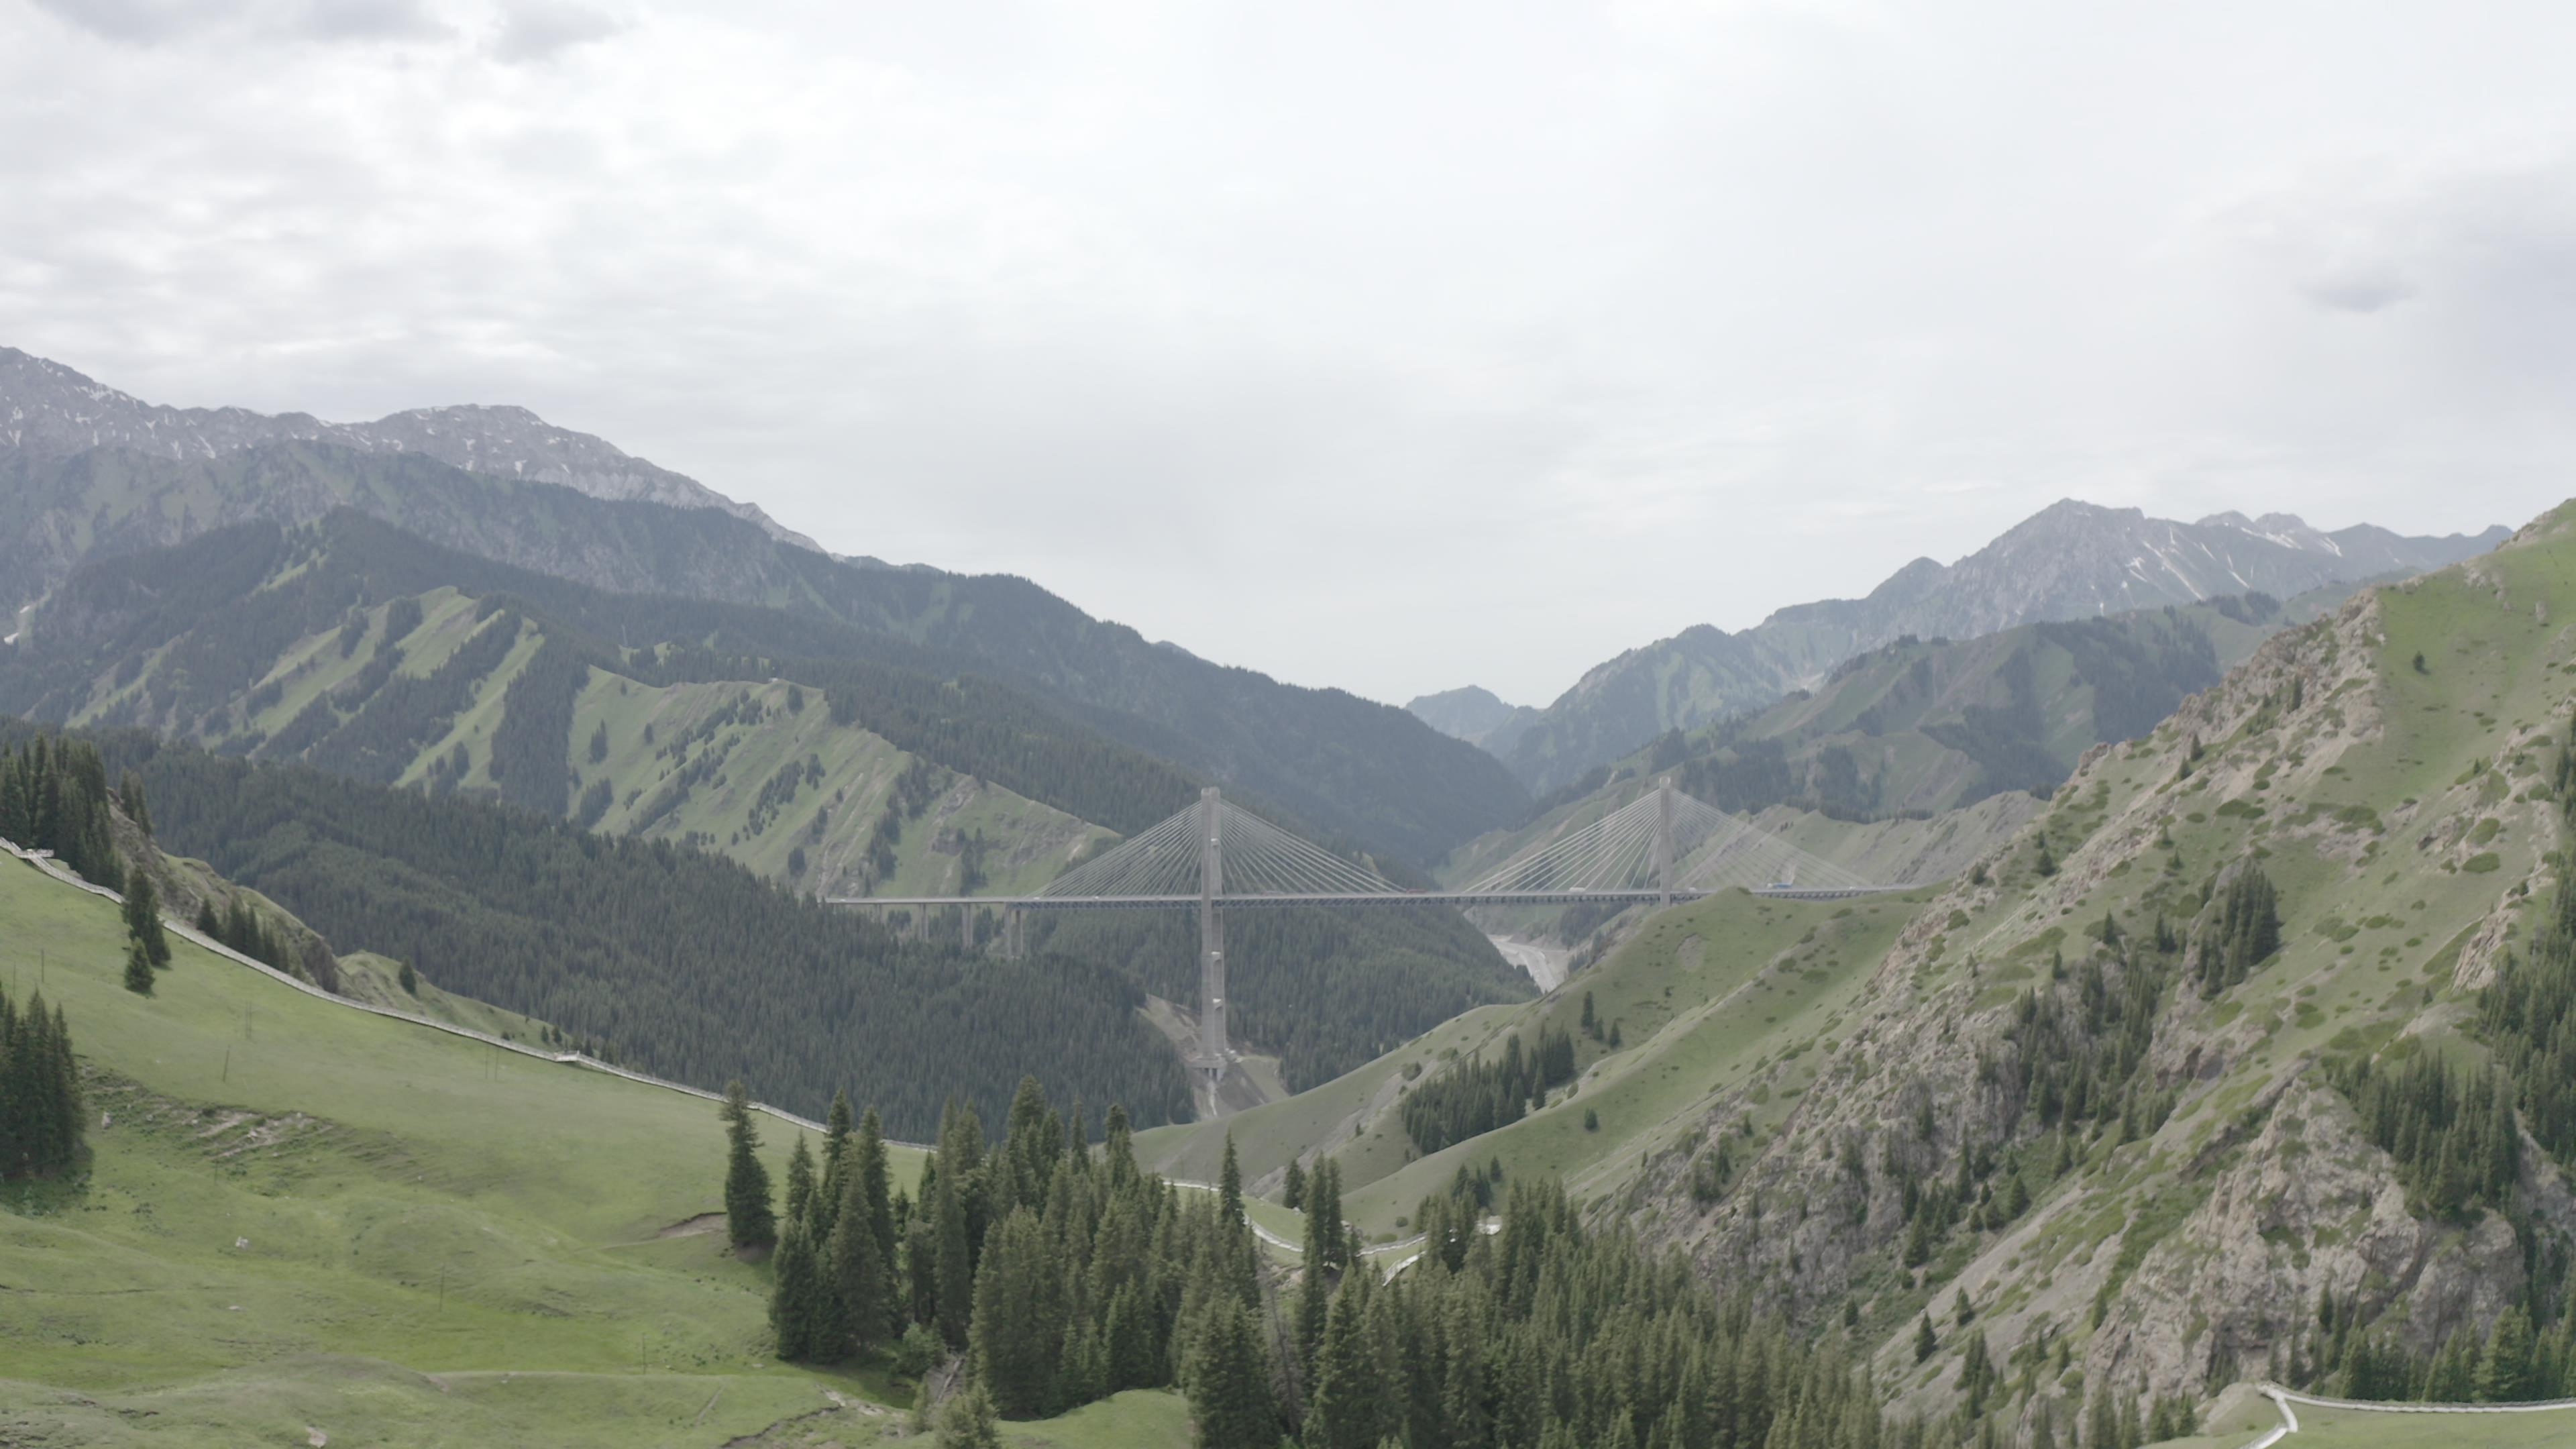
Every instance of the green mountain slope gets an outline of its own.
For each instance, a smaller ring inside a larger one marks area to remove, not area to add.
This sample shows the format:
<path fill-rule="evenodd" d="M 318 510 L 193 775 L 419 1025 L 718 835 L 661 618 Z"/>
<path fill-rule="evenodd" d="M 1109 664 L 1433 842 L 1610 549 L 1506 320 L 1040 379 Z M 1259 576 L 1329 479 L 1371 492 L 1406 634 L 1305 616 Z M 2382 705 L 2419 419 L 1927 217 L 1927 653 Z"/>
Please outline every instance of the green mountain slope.
<path fill-rule="evenodd" d="M 2066 1343 L 2086 1381 L 2149 1394 L 2192 1393 L 2270 1369 L 2269 1354 L 2305 1344 L 2322 1293 L 2350 1306 L 2353 1329 L 2424 1357 L 2457 1329 L 2478 1335 L 2518 1295 L 2546 1319 L 2564 1298 L 2550 1255 L 2566 1243 L 2560 1167 L 2529 1151 L 2501 1215 L 2428 1188 L 2373 1137 L 2338 1076 L 2373 1058 L 2388 1073 L 2421 1056 L 2473 1067 L 2487 1048 L 2466 1026 L 2500 960 L 2530 935 L 2562 831 L 2548 768 L 2564 713 L 2567 643 L 2555 625 L 2576 540 L 2555 517 L 2492 556 L 2355 600 L 2334 618 L 2283 635 L 2141 742 L 2094 751 L 2021 838 L 1929 904 L 1876 965 L 1836 1048 L 1810 1069 L 1777 1061 L 1718 1091 L 1627 1206 L 1641 1222 L 1689 1244 L 1708 1271 L 1766 1281 L 1794 1311 L 1820 1316 L 1855 1298 L 1865 1331 L 1882 1337 L 1881 1384 L 1915 1405 L 1955 1403 L 1968 1335 L 1946 1327 L 1944 1307 L 1964 1290 L 1988 1344 Z M 1780 1129 L 1713 1199 L 1689 1186 L 1757 1095 L 1807 1089 Z M 2277 893 L 2280 949 L 2231 954 L 2227 904 L 2254 871 Z M 1928 1310 L 1943 1347 L 1917 1368 L 1912 1331 Z M 2327 1345 L 2308 1343 L 2309 1373 L 2333 1372 Z"/>
<path fill-rule="evenodd" d="M 1968 1441 L 1988 1419 L 2007 1443 L 2047 1419 L 2061 1443 L 2100 1397 L 2112 1414 L 2207 1398 L 2234 1381 L 2272 1376 L 2330 1394 L 2471 1399 L 2485 1343 L 2508 1307 L 2536 1325 L 2528 1372 L 2551 1384 L 2576 1357 L 2567 1266 L 2576 1250 L 2559 1006 L 2576 988 L 2576 891 L 2562 891 L 2576 631 L 2576 504 L 2480 559 L 2354 598 L 2328 618 L 2281 632 L 2139 739 L 2088 749 L 2064 785 L 1958 880 L 1907 897 L 1837 906 L 1720 896 L 1659 914 L 1541 1003 L 1478 1011 L 1314 1091 L 1228 1122 L 1256 1186 L 1274 1191 L 1289 1160 L 1341 1162 L 1356 1215 L 1377 1235 L 1398 1235 L 1423 1196 L 1538 1172 L 1564 1172 L 1592 1215 L 1685 1247 L 1706 1277 L 1740 1285 L 1825 1334 L 1848 1325 L 1897 1413 L 1936 1415 Z M 1571 1032 L 1576 1075 L 1514 1121 L 1426 1155 L 1406 1127 L 1406 1105 L 1519 1053 L 1532 1061 L 1555 1028 Z M 2440 1443 L 2403 1419 L 2326 1413 L 2348 1442 Z M 1148 1135 L 1160 1158 L 1188 1171 L 1222 1144 L 1200 1123 Z"/>
<path fill-rule="evenodd" d="M 1672 730 L 1690 731 L 1764 707 L 1801 688 L 1813 689 L 1849 659 L 1903 638 L 1980 638 L 2026 625 L 2200 604 L 2224 594 L 2259 591 L 2283 598 L 2436 568 L 2493 546 L 2507 531 L 2498 526 L 2475 536 L 2402 537 L 2365 524 L 2327 534 L 2292 516 L 2220 514 L 2191 523 L 2146 518 L 2142 512 L 2061 500 L 1952 566 L 1917 558 L 1862 599 L 1821 600 L 1780 609 L 1752 628 L 1732 635 L 1705 625 L 1630 651 L 1587 672 L 1572 689 L 1527 720 L 1512 719 L 1480 737 L 1535 793 L 1552 791 Z"/>
<path fill-rule="evenodd" d="M 1118 971 L 1052 956 L 1012 961 L 965 953 L 952 933 L 904 942 L 872 922 L 788 893 L 728 861 L 661 841 L 613 840 L 479 801 L 371 785 L 298 767 L 222 759 L 130 731 L 101 735 L 110 779 L 133 772 L 147 793 L 160 840 L 282 904 L 341 953 L 369 951 L 409 964 L 439 987 L 542 1021 L 645 1071 L 710 1088 L 738 1076 L 798 1110 L 816 1115 L 841 1086 L 883 1106 L 891 1132 L 925 1136 L 952 1099 L 998 1114 L 1024 1071 L 1091 1102 L 1124 1101 L 1140 1123 L 1189 1113 L 1188 1089 L 1178 1065 L 1142 1014 L 1143 994 Z M 0 721 L 0 743 L 29 733 Z M 336 966 L 324 948 L 317 983 Z"/>
<path fill-rule="evenodd" d="M 2284 604 L 2259 596 L 2064 623 L 2031 624 L 1970 641 L 1904 639 L 1844 662 L 1818 689 L 1797 692 L 1765 709 L 1689 733 L 1678 731 L 1565 787 L 1530 822 L 1463 845 L 1441 868 L 1443 879 L 1466 880 L 1546 837 L 1586 824 L 1630 801 L 1649 777 L 1670 774 L 1681 788 L 1726 810 L 1750 814 L 1783 805 L 1857 821 L 1936 816 L 2010 792 L 2052 790 L 2096 744 L 2142 734 L 2280 628 L 2317 617 L 2349 594 L 2328 588 Z M 1842 843 L 1847 833 L 1819 824 L 1799 844 L 1833 859 L 1848 850 L 1886 870 L 1908 863 L 1905 849 Z M 2020 824 L 2009 808 L 1988 823 L 2010 828 Z M 1886 874 L 1888 880 L 1936 879 L 1945 869 L 1926 874 Z"/>
<path fill-rule="evenodd" d="M 375 454 L 315 441 L 279 441 L 187 460 L 104 448 L 53 461 L 0 449 L 0 534 L 0 599 L 44 603 L 26 622 L 37 638 L 88 606 L 66 602 L 62 566 L 128 559 L 258 521 L 307 526 L 349 509 L 458 553 L 603 591 L 740 606 L 721 626 L 745 652 L 894 662 L 945 678 L 967 673 L 1014 686 L 1095 732 L 1261 795 L 1327 831 L 1422 862 L 1519 811 L 1525 795 L 1497 760 L 1394 709 L 1332 690 L 1302 689 L 1155 645 L 1125 626 L 1094 619 L 1027 580 L 838 560 L 782 540 L 722 510 L 603 500 L 563 487 L 465 472 L 416 453 Z M 629 636 L 626 643 L 707 642 L 712 626 Z M 602 639 L 619 639 L 620 611 L 608 609 L 578 621 Z M 452 585 L 479 594 L 451 563 L 446 577 L 414 578 L 405 593 Z"/>
<path fill-rule="evenodd" d="M 769 1365 L 763 1270 L 726 1255 L 704 1216 L 720 1208 L 721 1139 L 710 1103 L 578 1068 L 552 1065 L 315 999 L 175 938 L 174 961 L 150 999 L 120 989 L 124 934 L 117 907 L 13 861 L 0 862 L 0 972 L 43 991 L 71 1020 L 94 1118 L 90 1176 L 79 1189 L 16 1190 L 0 1221 L 0 1274 L 15 1306 L 0 1318 L 0 1436 L 37 1443 L 301 1444 L 316 1429 L 337 1443 L 713 1444 L 828 1405 L 823 1388 L 864 1397 L 866 1383 Z M 765 1155 L 777 1172 L 796 1129 L 765 1120 Z"/>

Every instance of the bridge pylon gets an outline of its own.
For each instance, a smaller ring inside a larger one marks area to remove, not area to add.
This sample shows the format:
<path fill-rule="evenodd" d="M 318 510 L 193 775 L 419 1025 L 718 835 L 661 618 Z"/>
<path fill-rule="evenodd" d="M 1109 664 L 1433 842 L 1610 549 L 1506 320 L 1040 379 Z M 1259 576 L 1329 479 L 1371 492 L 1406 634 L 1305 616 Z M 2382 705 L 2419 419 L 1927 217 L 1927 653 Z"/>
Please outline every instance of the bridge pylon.
<path fill-rule="evenodd" d="M 1672 905 L 1674 885 L 1674 787 L 1670 775 L 1657 780 L 1657 829 L 1654 860 L 1659 910 Z"/>
<path fill-rule="evenodd" d="M 1231 1064 L 1226 1017 L 1226 986 L 1223 921 L 1218 899 L 1223 893 L 1223 833 L 1219 787 L 1203 787 L 1200 804 L 1200 875 L 1199 905 L 1201 977 L 1198 1050 L 1189 1065 L 1206 1077 L 1212 1088 L 1225 1075 Z"/>

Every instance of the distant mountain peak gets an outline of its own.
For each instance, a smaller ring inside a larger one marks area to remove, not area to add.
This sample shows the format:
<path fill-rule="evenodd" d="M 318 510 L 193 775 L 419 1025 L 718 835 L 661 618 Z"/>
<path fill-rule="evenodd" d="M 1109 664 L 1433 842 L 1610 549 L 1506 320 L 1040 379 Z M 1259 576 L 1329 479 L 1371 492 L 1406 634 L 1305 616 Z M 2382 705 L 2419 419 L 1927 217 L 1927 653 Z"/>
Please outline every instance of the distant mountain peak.
<path fill-rule="evenodd" d="M 1537 716 L 1535 711 L 1509 704 L 1487 689 L 1473 685 L 1417 697 L 1404 706 L 1407 712 L 1439 732 L 1473 744 L 1486 745 L 1498 732 L 1518 721 Z"/>
<path fill-rule="evenodd" d="M 2192 523 L 2150 517 L 2144 510 L 2064 498 L 2045 506 L 1951 566 L 1918 557 L 1860 599 L 1829 599 L 1778 608 L 1758 626 L 1732 635 L 1701 625 L 1592 667 L 1530 726 L 1483 738 L 1534 792 L 1550 791 L 1672 729 L 1696 727 L 1727 715 L 1766 707 L 1792 688 L 1815 686 L 1840 662 L 1904 637 L 1970 639 L 2030 623 L 2073 620 L 2258 591 L 2285 599 L 2319 587 L 2439 567 L 2494 545 L 2507 535 L 2500 527 L 2473 536 L 2407 537 L 2365 524 L 2327 533 L 2290 514 L 2215 513 Z"/>
<path fill-rule="evenodd" d="M 16 451 L 39 461 L 56 461 L 103 447 L 174 459 L 210 458 L 276 442 L 319 441 L 370 453 L 415 452 L 468 471 L 566 486 L 594 497 L 724 511 L 754 524 L 779 540 L 821 553 L 820 544 L 773 521 L 760 507 L 727 497 L 683 475 L 633 456 L 600 438 L 551 425 L 528 408 L 505 404 L 462 404 L 406 410 L 366 423 L 333 424 L 304 413 L 268 415 L 237 407 L 184 409 L 148 404 L 59 362 L 0 345 L 0 452 Z"/>

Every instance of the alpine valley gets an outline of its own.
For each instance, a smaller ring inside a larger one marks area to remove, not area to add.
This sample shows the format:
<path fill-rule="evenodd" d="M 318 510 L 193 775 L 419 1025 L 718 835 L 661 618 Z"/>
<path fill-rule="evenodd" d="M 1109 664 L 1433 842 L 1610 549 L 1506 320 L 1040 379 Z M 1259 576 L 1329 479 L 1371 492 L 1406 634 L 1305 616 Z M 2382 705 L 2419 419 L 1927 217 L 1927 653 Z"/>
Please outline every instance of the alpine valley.
<path fill-rule="evenodd" d="M 1463 688 L 1395 708 L 1196 659 L 1018 580 L 831 555 L 757 507 L 514 407 L 438 407 L 360 424 L 148 405 L 58 364 L 0 348 L 0 839 L 0 1444 L 1211 1445 L 1229 1449 L 2101 1449 L 2566 1443 L 2576 1409 L 2483 1410 L 2576 1397 L 2576 882 L 2576 502 L 2524 526 L 2432 538 L 2223 513 L 2188 525 L 2066 501 L 1951 566 L 1918 560 L 1866 598 L 1789 606 L 1737 635 L 1699 627 L 1604 663 L 1544 710 Z M 1339 884 L 1320 906 L 1267 883 L 1296 870 Z"/>

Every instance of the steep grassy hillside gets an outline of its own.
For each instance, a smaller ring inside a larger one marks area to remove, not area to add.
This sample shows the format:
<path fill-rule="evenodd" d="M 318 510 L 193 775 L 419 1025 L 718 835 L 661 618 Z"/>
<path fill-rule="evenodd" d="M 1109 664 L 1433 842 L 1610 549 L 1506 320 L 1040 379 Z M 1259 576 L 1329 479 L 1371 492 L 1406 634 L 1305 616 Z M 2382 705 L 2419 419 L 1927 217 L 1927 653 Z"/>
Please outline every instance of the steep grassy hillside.
<path fill-rule="evenodd" d="M 1396 1237 L 1423 1196 L 1445 1190 L 1459 1171 L 1501 1163 L 1506 1178 L 1555 1174 L 1586 1196 L 1621 1191 L 1680 1135 L 1693 1131 L 1712 1084 L 1735 1080 L 1778 1057 L 1808 1057 L 1837 1025 L 1848 997 L 1924 897 L 1910 894 L 1848 904 L 1767 900 L 1738 890 L 1658 914 L 1602 962 L 1538 1002 L 1474 1011 L 1314 1091 L 1217 1122 L 1167 1128 L 1139 1137 L 1139 1153 L 1179 1177 L 1214 1171 L 1226 1133 L 1233 1135 L 1248 1179 L 1257 1190 L 1272 1190 L 1291 1157 L 1334 1156 L 1345 1174 L 1345 1209 L 1365 1232 Z M 1400 1120 L 1406 1095 L 1467 1061 L 1500 1061 L 1506 1040 L 1518 1036 L 1527 1050 L 1550 1029 L 1575 1035 L 1579 1077 L 1544 1108 L 1509 1126 L 1425 1157 Z M 1753 1114 L 1757 1124 L 1776 1119 L 1800 1090 L 1794 1086 Z M 1598 1033 L 1582 1028 L 1587 999 Z"/>
<path fill-rule="evenodd" d="M 2391 1076 L 2426 1058 L 2467 1074 L 2489 1058 L 2476 1022 L 2481 990 L 2533 933 L 2563 835 L 2550 769 L 2567 727 L 2572 636 L 2554 620 L 2576 605 L 2576 534 L 2555 514 L 2491 556 L 2355 600 L 2332 619 L 2283 635 L 2141 742 L 2093 750 L 2041 817 L 1928 905 L 1871 971 L 1832 1047 L 1813 1068 L 1776 1061 L 1708 1098 L 1694 1136 L 1619 1203 L 1653 1230 L 1690 1244 L 1707 1273 L 1758 1282 L 1793 1312 L 1822 1317 L 1855 1300 L 1885 1388 L 1919 1407 L 1954 1405 L 1969 1342 L 2043 1356 L 2053 1367 L 1993 1400 L 2016 1422 L 2049 1400 L 2063 1425 L 2077 1382 L 2133 1393 L 2199 1395 L 2240 1376 L 2336 1370 L 2315 1326 L 2321 1294 L 2344 1306 L 2349 1333 L 2420 1358 L 2519 1301 L 2548 1323 L 2561 1309 L 2570 1215 L 2560 1166 L 2526 1143 L 2516 1184 L 2481 1195 L 2420 1157 L 2441 1138 L 2384 1139 L 2354 1108 L 2359 1063 Z M 1690 1186 L 1762 1093 L 1805 1095 L 1713 1199 Z M 2280 945 L 2231 935 L 2230 905 L 2258 872 L 2276 897 Z M 1918 1367 L 1913 1341 L 1927 1316 L 1940 1346 Z M 1948 1310 L 1963 1291 L 1977 1314 L 1970 1332 Z"/>
<path fill-rule="evenodd" d="M 2062 1443 L 2099 1397 L 2148 1418 L 2266 1375 L 2332 1393 L 2468 1398 L 2492 1328 L 2510 1307 L 2536 1325 L 2535 1375 L 2576 1355 L 2568 1277 L 2576 1236 L 2563 1073 L 2522 1013 L 2553 1011 L 2576 923 L 2576 892 L 2562 893 L 2576 627 L 2576 504 L 2485 558 L 2354 598 L 2332 616 L 2279 634 L 2141 738 L 2091 748 L 2049 800 L 2018 807 L 1959 878 L 1901 900 L 1818 906 L 1726 895 L 1661 914 L 1541 1003 L 1473 1014 L 1306 1095 L 1226 1123 L 1267 1190 L 1291 1158 L 1340 1162 L 1354 1215 L 1376 1236 L 1396 1235 L 1423 1195 L 1544 1172 L 1564 1173 L 1596 1221 L 1633 1224 L 1822 1332 L 1852 1331 L 1899 1414 L 1933 1415 L 1971 1440 L 1984 1419 L 2008 1442 L 2047 1418 Z M 1571 1031 L 1577 1075 L 1515 1121 L 1424 1155 L 1406 1130 L 1407 1103 L 1504 1059 L 1509 1039 L 1532 1061 L 1555 1028 Z M 2319 1443 L 2545 1442 L 2524 1419 L 2435 1420 L 2321 1410 Z M 1157 1133 L 1155 1148 L 1180 1168 L 1214 1160 L 1220 1129 L 1204 1124 Z M 2209 1431 L 2273 1422 L 2232 1394 Z M 1869 846 L 1901 854 L 1930 846 L 1889 833 Z"/>
<path fill-rule="evenodd" d="M 95 1125 L 85 1181 L 10 1189 L 0 1200 L 0 1271 L 17 1307 L 0 1318 L 0 1438 L 33 1444 L 161 1445 L 396 1444 L 427 1446 L 872 1443 L 898 1436 L 910 1390 L 874 1365 L 850 1372 L 776 1366 L 767 1327 L 768 1268 L 722 1250 L 720 1129 L 709 1102 L 600 1073 L 539 1061 L 321 1001 L 175 938 L 174 961 L 149 999 L 120 988 L 123 927 L 116 907 L 13 861 L 0 863 L 0 972 L 62 1005 L 72 1024 Z M 1062 1420 L 1008 1426 L 1011 1443 L 1186 1445 L 1185 1412 L 1172 1394 L 1129 1393 Z M 801 1129 L 762 1117 L 763 1157 L 776 1176 Z M 492 1009 L 431 990 L 402 1005 L 472 1018 Z M 920 1153 L 893 1149 L 896 1181 L 918 1176 Z M 378 963 L 351 958 L 349 976 L 371 984 Z"/>
<path fill-rule="evenodd" d="M 68 1013 L 94 1109 L 92 1174 L 80 1189 L 17 1190 L 0 1221 L 0 1270 L 19 1308 L 0 1317 L 0 1422 L 13 1435 L 61 1424 L 77 1442 L 276 1443 L 319 1427 L 337 1442 L 629 1444 L 646 1438 L 713 1443 L 821 1405 L 824 1387 L 863 1393 L 864 1384 L 766 1367 L 762 1270 L 724 1255 L 703 1216 L 720 1208 L 721 1136 L 708 1103 L 604 1075 L 545 1064 L 313 999 L 175 938 L 175 961 L 150 999 L 120 988 L 123 930 L 116 908 L 13 861 L 0 864 L 0 968 Z M 773 1120 L 764 1128 L 773 1171 L 796 1133 Z"/>

